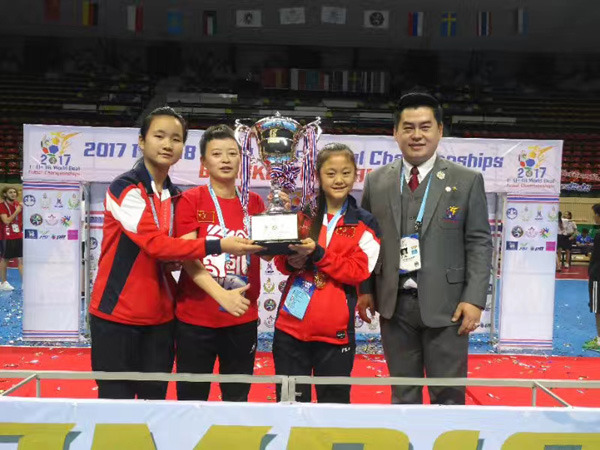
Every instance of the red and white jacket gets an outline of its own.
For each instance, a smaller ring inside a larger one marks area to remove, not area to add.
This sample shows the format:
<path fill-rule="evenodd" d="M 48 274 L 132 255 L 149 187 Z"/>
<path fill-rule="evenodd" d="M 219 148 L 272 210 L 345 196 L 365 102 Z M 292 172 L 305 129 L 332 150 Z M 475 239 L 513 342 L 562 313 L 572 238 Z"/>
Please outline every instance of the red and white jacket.
<path fill-rule="evenodd" d="M 374 216 L 365 210 L 357 206 L 354 197 L 348 196 L 348 210 L 335 226 L 329 245 L 325 248 L 326 225 L 322 226 L 317 247 L 303 268 L 296 269 L 287 264 L 287 256 L 280 255 L 275 258 L 276 267 L 283 273 L 290 275 L 281 299 L 275 327 L 301 341 L 318 341 L 341 345 L 347 344 L 354 339 L 354 320 L 358 285 L 369 277 L 378 259 L 380 247 L 379 228 Z M 295 279 L 299 277 L 314 284 L 316 269 L 326 276 L 326 284 L 322 289 L 315 288 L 303 319 L 301 320 L 288 313 L 282 306 Z M 311 225 L 311 219 L 300 212 L 300 232 L 303 237 L 307 235 Z"/>
<path fill-rule="evenodd" d="M 129 171 L 116 178 L 110 185 L 106 195 L 102 245 L 97 277 L 94 286 L 89 310 L 91 314 L 104 319 L 130 325 L 157 325 L 173 320 L 175 307 L 173 299 L 176 285 L 170 273 L 164 271 L 161 261 L 188 259 L 201 259 L 208 253 L 221 253 L 220 240 L 209 242 L 203 239 L 185 240 L 170 237 L 172 205 L 181 191 L 168 178 L 160 196 L 156 192 L 149 173 L 141 160 Z M 154 203 L 155 218 L 150 202 Z"/>

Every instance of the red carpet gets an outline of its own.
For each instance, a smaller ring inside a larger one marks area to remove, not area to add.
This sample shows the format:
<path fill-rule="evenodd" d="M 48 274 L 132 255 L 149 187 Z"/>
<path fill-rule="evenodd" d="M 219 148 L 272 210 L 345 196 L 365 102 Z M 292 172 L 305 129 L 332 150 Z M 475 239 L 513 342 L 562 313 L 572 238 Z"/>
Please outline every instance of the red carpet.
<path fill-rule="evenodd" d="M 556 279 L 567 279 L 588 280 L 588 265 L 586 264 L 584 265 L 572 265 L 568 268 L 563 268 L 560 272 L 556 272 Z"/>
<path fill-rule="evenodd" d="M 600 380 L 600 366 L 598 358 L 582 358 L 493 355 L 469 355 L 469 376 L 476 378 L 503 378 Z M 4 347 L 0 347 L 0 370 L 71 370 L 90 371 L 90 348 Z M 531 390 L 520 388 L 495 388 L 468 388 L 467 404 L 490 405 L 531 406 Z M 95 382 L 89 381 L 46 380 L 42 382 L 42 397 L 93 398 L 97 396 Z M 352 376 L 384 377 L 389 375 L 383 357 L 371 355 L 357 355 Z M 556 389 L 556 393 L 574 406 L 600 407 L 600 390 Z M 358 386 L 352 388 L 352 403 L 389 403 L 390 395 L 390 387 L 378 387 Z M 257 385 L 252 387 L 250 394 L 251 401 L 262 402 L 275 402 L 275 390 L 273 385 Z M 272 358 L 270 353 L 260 353 L 256 359 L 255 374 L 260 375 L 270 375 L 274 373 Z M 557 406 L 556 402 L 541 391 L 538 395 L 538 406 Z M 32 383 L 14 393 L 20 396 L 35 396 L 35 385 Z M 7 389 L 18 381 L 13 379 L 0 379 L 0 391 Z M 175 399 L 175 387 L 173 383 L 169 384 L 168 399 Z M 219 398 L 218 387 L 211 390 L 211 401 Z"/>

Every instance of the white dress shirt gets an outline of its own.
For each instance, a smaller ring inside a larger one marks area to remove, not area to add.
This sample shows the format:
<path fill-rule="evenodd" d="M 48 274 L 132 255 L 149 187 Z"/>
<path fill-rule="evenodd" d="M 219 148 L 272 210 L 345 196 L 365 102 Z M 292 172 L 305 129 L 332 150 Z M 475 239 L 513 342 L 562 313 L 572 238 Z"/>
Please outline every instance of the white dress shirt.
<path fill-rule="evenodd" d="M 419 171 L 418 178 L 420 184 L 423 180 L 432 169 L 434 165 L 437 154 L 438 153 L 434 153 L 431 158 L 426 161 L 417 167 Z M 403 173 L 407 183 L 410 181 L 411 175 L 411 170 L 414 166 L 407 161 L 403 159 Z"/>

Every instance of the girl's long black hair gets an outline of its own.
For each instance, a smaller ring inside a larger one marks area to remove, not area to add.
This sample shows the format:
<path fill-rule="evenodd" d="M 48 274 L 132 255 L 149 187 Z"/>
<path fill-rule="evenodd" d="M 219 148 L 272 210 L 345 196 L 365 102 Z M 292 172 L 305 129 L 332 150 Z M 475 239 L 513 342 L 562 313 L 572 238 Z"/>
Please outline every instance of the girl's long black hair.
<path fill-rule="evenodd" d="M 334 154 L 340 153 L 345 154 L 352 163 L 356 174 L 357 168 L 354 154 L 350 148 L 346 145 L 341 143 L 331 143 L 323 147 L 318 154 L 316 164 L 316 170 L 320 181 L 321 175 L 321 169 L 325 162 Z M 319 190 L 317 198 L 317 205 L 314 214 L 306 214 L 312 217 L 312 221 L 309 233 L 309 236 L 313 241 L 318 242 L 319 236 L 323 222 L 323 218 L 326 211 L 326 201 L 325 194 L 319 182 Z"/>

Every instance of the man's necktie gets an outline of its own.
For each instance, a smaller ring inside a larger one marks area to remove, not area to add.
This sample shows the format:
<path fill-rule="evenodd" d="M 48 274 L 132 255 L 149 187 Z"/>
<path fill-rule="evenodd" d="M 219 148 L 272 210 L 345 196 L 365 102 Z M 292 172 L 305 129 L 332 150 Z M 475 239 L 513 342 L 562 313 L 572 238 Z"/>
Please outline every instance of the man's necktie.
<path fill-rule="evenodd" d="M 411 169 L 411 176 L 408 185 L 410 187 L 411 191 L 415 191 L 415 190 L 419 185 L 418 175 L 419 173 L 418 169 L 415 165 Z"/>

